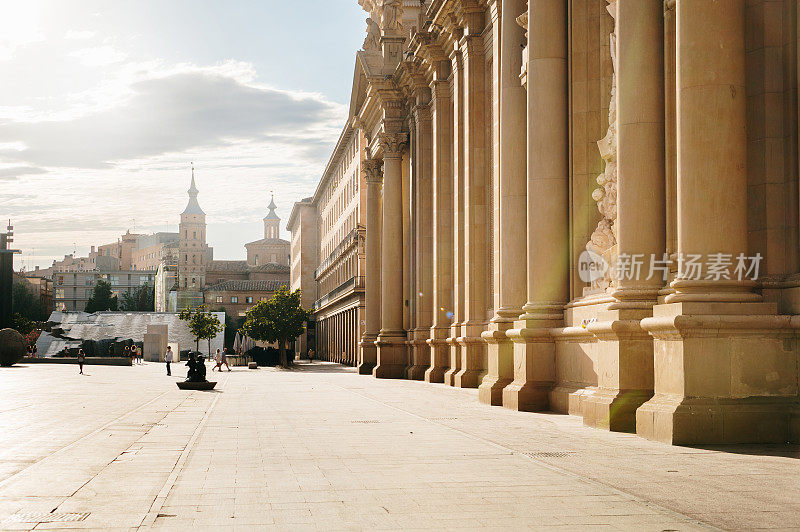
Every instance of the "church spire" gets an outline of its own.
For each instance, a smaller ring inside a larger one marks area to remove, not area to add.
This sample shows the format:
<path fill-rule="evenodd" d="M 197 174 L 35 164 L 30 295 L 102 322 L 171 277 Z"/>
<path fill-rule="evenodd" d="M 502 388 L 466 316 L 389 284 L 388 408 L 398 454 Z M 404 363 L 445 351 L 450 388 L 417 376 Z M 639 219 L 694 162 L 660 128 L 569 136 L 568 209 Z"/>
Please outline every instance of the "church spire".
<path fill-rule="evenodd" d="M 195 184 L 194 167 L 192 162 L 191 170 L 192 170 L 191 184 L 189 190 L 187 191 L 189 196 L 189 201 L 185 210 L 182 214 L 194 214 L 205 215 L 204 211 L 200 207 L 197 198 L 199 192 Z"/>
<path fill-rule="evenodd" d="M 265 218 L 265 220 L 270 220 L 272 219 L 279 220 L 279 218 L 275 212 L 276 207 L 274 200 L 274 194 L 272 194 L 270 203 L 268 206 L 269 212 Z"/>

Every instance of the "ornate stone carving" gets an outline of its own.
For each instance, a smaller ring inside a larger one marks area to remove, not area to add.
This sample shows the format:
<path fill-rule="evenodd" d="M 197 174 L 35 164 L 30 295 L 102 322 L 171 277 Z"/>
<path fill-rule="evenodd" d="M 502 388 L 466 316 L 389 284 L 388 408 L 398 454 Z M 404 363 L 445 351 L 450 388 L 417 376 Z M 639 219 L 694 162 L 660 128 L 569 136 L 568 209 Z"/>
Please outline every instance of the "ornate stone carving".
<path fill-rule="evenodd" d="M 380 52 L 381 48 L 380 43 L 381 32 L 378 23 L 374 21 L 371 17 L 366 18 L 367 28 L 367 36 L 364 42 L 363 47 L 364 51 L 369 52 Z"/>
<path fill-rule="evenodd" d="M 383 0 L 381 6 L 381 29 L 385 32 L 402 32 L 402 18 L 403 8 L 401 0 Z"/>
<path fill-rule="evenodd" d="M 613 264 L 615 260 L 617 238 L 615 221 L 617 216 L 617 133 L 616 102 L 616 35 L 613 29 L 610 35 L 610 50 L 612 62 L 612 82 L 608 121 L 609 125 L 605 137 L 598 142 L 598 148 L 605 163 L 604 172 L 597 177 L 598 188 L 593 191 L 592 198 L 597 202 L 597 206 L 602 217 L 585 248 L 604 257 L 608 264 Z M 614 284 L 613 273 L 613 268 L 609 268 L 604 277 L 592 283 L 592 288 L 605 289 Z M 605 0 L 609 3 L 607 9 L 612 18 L 616 19 L 616 6 L 617 0 Z"/>
<path fill-rule="evenodd" d="M 366 159 L 362 161 L 361 166 L 365 176 L 365 180 L 369 183 L 381 183 L 383 177 L 381 164 L 381 160 L 371 159 Z"/>
<path fill-rule="evenodd" d="M 401 157 L 408 139 L 408 133 L 383 133 L 379 140 L 384 152 L 384 157 L 395 157 L 393 158 Z"/>

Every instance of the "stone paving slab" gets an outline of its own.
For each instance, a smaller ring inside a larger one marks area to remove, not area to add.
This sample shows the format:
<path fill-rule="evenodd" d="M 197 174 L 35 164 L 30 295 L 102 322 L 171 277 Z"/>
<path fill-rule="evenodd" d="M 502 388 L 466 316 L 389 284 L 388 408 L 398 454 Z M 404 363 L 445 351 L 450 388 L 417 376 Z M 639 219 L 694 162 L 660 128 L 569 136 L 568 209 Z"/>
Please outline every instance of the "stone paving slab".
<path fill-rule="evenodd" d="M 92 367 L 81 377 L 72 366 L 40 365 L 0 369 L 3 403 L 0 409 L 0 530 L 120 529 L 217 530 L 513 529 L 566 530 L 605 530 L 800 529 L 800 464 L 797 447 L 759 446 L 706 449 L 669 447 L 632 436 L 585 428 L 576 417 L 515 412 L 477 403 L 477 392 L 417 382 L 376 380 L 332 364 L 318 363 L 291 371 L 238 369 L 211 377 L 219 382 L 214 392 L 182 392 L 159 364 L 128 367 Z M 19 522 L 22 515 L 84 516 L 81 520 Z"/>

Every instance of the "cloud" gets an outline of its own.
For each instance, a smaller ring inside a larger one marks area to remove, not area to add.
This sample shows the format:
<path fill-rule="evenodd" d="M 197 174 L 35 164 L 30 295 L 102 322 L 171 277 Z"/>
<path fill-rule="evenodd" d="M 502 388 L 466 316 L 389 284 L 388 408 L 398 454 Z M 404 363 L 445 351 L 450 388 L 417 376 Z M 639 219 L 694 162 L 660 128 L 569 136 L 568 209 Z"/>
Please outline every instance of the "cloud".
<path fill-rule="evenodd" d="M 64 38 L 68 40 L 85 40 L 93 38 L 98 33 L 90 30 L 68 30 L 65 34 Z"/>
<path fill-rule="evenodd" d="M 0 181 L 12 181 L 23 175 L 35 175 L 48 173 L 44 168 L 33 167 L 17 166 L 19 167 L 12 167 L 0 168 Z"/>
<path fill-rule="evenodd" d="M 148 73 L 145 79 L 131 83 L 129 97 L 114 107 L 71 119 L 30 122 L 14 121 L 0 122 L 0 157 L 37 166 L 88 168 L 108 168 L 115 162 L 180 152 L 212 146 L 218 147 L 241 141 L 271 143 L 278 146 L 288 143 L 308 143 L 307 156 L 316 158 L 322 145 L 329 144 L 343 117 L 343 108 L 318 96 L 274 89 L 247 81 L 253 70 L 237 63 L 205 68 L 183 66 L 166 73 Z M 3 143 L 16 143 L 26 148 L 20 151 L 1 148 Z"/>
<path fill-rule="evenodd" d="M 82 65 L 91 67 L 106 66 L 119 63 L 125 60 L 127 56 L 123 53 L 111 46 L 105 45 L 90 47 L 77 50 L 69 53 L 69 57 L 76 58 Z"/>

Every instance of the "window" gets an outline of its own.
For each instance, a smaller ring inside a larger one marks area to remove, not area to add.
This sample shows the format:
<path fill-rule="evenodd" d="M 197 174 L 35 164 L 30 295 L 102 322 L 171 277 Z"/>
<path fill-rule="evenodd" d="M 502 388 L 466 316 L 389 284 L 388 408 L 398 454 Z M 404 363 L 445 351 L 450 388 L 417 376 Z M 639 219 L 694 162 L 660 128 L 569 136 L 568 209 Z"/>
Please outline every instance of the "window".
<path fill-rule="evenodd" d="M 92 297 L 93 293 L 93 290 L 87 290 L 89 289 L 85 290 L 85 296 L 87 299 Z"/>
<path fill-rule="evenodd" d="M 223 303 L 223 296 L 216 296 L 216 303 Z"/>
<path fill-rule="evenodd" d="M 193 231 L 193 239 L 196 239 L 196 231 Z"/>
<path fill-rule="evenodd" d="M 55 290 L 55 298 L 60 299 L 64 299 L 65 295 L 65 291 L 63 288 L 59 288 Z"/>
<path fill-rule="evenodd" d="M 249 296 L 247 297 L 246 298 L 246 303 L 253 303 L 253 297 Z"/>
<path fill-rule="evenodd" d="M 192 285 L 193 287 L 196 286 L 196 278 L 192 278 Z"/>
<path fill-rule="evenodd" d="M 85 286 L 92 286 L 94 285 L 94 281 L 93 277 L 87 277 L 89 276 L 85 277 Z"/>
<path fill-rule="evenodd" d="M 120 282 L 120 276 L 116 276 L 112 275 L 111 277 L 110 275 L 110 284 L 113 286 L 119 286 Z"/>
<path fill-rule="evenodd" d="M 232 296 L 231 299 L 231 303 L 238 303 L 238 297 L 236 296 Z"/>
<path fill-rule="evenodd" d="M 255 267 L 259 265 L 259 258 L 258 254 L 256 254 L 254 260 Z"/>

